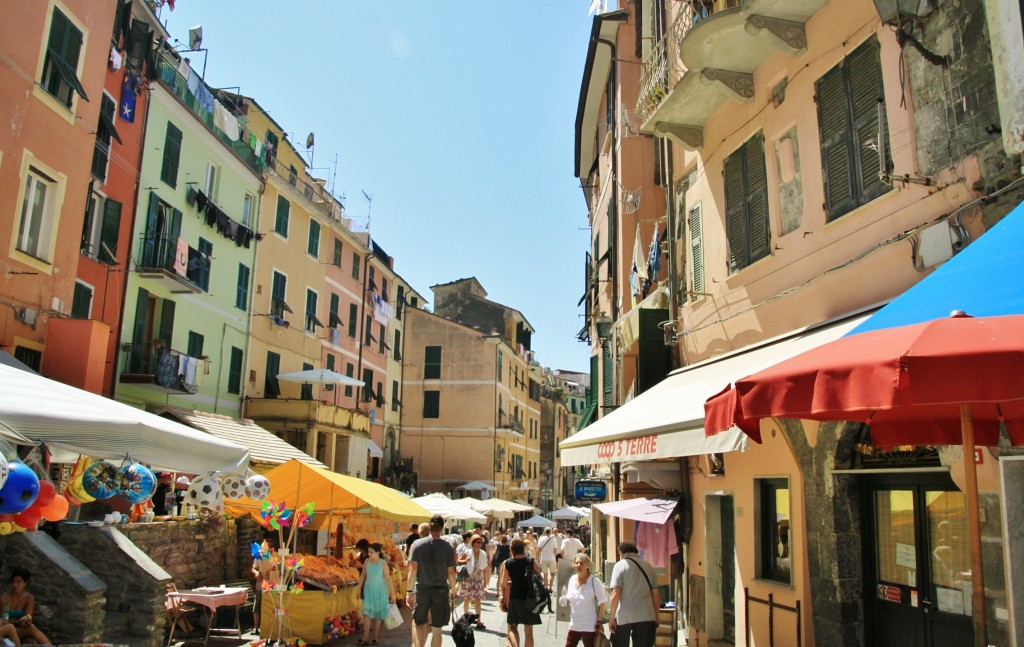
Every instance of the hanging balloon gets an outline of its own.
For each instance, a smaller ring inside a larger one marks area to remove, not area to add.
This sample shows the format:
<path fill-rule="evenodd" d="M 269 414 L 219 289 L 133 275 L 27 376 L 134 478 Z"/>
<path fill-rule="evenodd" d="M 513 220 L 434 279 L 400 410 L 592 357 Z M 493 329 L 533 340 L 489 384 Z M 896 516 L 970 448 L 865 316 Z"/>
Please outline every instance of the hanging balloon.
<path fill-rule="evenodd" d="M 227 500 L 235 500 L 240 499 L 246 496 L 246 479 L 242 476 L 233 474 L 227 476 L 222 479 L 223 491 L 224 498 Z"/>
<path fill-rule="evenodd" d="M 89 466 L 83 473 L 82 482 L 87 493 L 96 499 L 106 499 L 118 493 L 117 478 L 118 467 L 106 461 L 99 461 Z"/>
<path fill-rule="evenodd" d="M 95 501 L 95 497 L 89 495 L 84 486 L 83 481 L 83 474 L 71 479 L 65 489 L 64 494 L 73 505 L 79 505 Z"/>
<path fill-rule="evenodd" d="M 271 486 L 269 480 L 264 476 L 257 474 L 249 477 L 246 481 L 246 496 L 257 501 L 261 501 L 269 495 Z"/>
<path fill-rule="evenodd" d="M 69 501 L 63 496 L 57 495 L 50 504 L 42 508 L 41 511 L 43 518 L 52 522 L 60 521 L 66 517 L 69 509 Z"/>
<path fill-rule="evenodd" d="M 29 530 L 34 530 L 41 517 L 41 512 L 39 507 L 33 505 L 14 516 L 14 523 L 17 525 Z"/>
<path fill-rule="evenodd" d="M 135 505 L 150 499 L 155 491 L 157 480 L 153 472 L 143 464 L 135 463 L 122 467 L 118 472 L 118 479 L 120 487 L 119 494 Z"/>
<path fill-rule="evenodd" d="M 221 486 L 219 481 L 214 475 L 201 475 L 193 478 L 186 493 L 184 501 L 189 504 L 219 512 L 224 510 Z"/>
<path fill-rule="evenodd" d="M 14 532 L 14 527 L 12 522 L 3 521 L 5 522 L 0 522 L 0 536 L 10 534 Z"/>
<path fill-rule="evenodd" d="M 56 495 L 56 490 L 52 482 L 44 479 L 40 481 L 39 492 L 35 502 L 35 505 L 41 508 L 48 506 L 54 499 Z"/>
<path fill-rule="evenodd" d="M 39 480 L 34 471 L 22 462 L 13 462 L 8 465 L 8 477 L 0 491 L 0 514 L 16 514 L 22 512 L 34 503 L 39 493 Z"/>

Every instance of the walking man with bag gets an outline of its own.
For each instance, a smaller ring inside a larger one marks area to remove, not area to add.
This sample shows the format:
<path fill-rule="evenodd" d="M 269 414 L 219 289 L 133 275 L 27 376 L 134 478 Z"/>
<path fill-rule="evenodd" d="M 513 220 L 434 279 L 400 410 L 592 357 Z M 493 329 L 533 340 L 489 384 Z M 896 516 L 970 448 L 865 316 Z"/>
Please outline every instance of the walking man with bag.
<path fill-rule="evenodd" d="M 435 514 L 430 520 L 429 535 L 418 540 L 412 545 L 407 586 L 408 590 L 406 604 L 413 608 L 414 647 L 424 647 L 426 640 L 428 613 L 432 631 L 431 647 L 442 647 L 442 629 L 448 622 L 456 583 L 455 552 L 451 545 L 440 537 L 444 524 L 444 517 Z"/>
<path fill-rule="evenodd" d="M 614 566 L 609 585 L 611 589 L 609 627 L 612 633 L 611 642 L 613 647 L 629 647 L 632 639 L 632 647 L 654 647 L 657 625 L 657 616 L 660 605 L 660 594 L 654 583 L 656 575 L 653 567 L 640 557 L 635 544 L 628 542 L 621 542 L 618 547 L 620 559 Z"/>

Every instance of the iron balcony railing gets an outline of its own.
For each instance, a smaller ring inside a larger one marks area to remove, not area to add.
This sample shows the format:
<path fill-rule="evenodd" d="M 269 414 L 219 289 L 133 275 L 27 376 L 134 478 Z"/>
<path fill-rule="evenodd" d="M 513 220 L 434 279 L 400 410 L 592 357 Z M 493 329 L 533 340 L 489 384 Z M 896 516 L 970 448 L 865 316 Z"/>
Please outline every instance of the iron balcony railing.
<path fill-rule="evenodd" d="M 195 95 L 188 87 L 188 80 L 179 73 L 177 60 L 162 57 L 159 63 L 159 78 L 162 84 L 178 97 L 193 114 L 201 121 L 229 148 L 248 166 L 257 173 L 262 173 L 264 169 L 263 159 L 249 146 L 249 138 L 238 136 L 234 140 L 218 128 L 214 123 L 214 116 L 212 111 L 207 111 L 201 107 Z M 198 89 L 204 88 L 212 93 L 202 80 Z M 244 118 L 239 118 L 239 124 L 244 123 Z"/>
<path fill-rule="evenodd" d="M 698 0 L 694 2 L 684 2 L 669 30 L 654 45 L 651 51 L 642 64 L 641 71 L 640 90 L 636 109 L 642 123 L 646 122 L 669 93 L 671 89 L 683 76 L 685 69 L 679 57 L 680 44 L 685 36 L 698 20 L 700 15 L 704 13 L 706 6 Z"/>
<path fill-rule="evenodd" d="M 150 382 L 165 388 L 194 394 L 198 390 L 193 376 L 191 383 L 187 380 L 189 362 L 193 365 L 192 371 L 205 370 L 201 363 L 204 358 L 192 358 L 185 353 L 170 348 L 161 339 L 148 342 L 122 344 L 122 382 L 139 382 L 137 376 L 147 376 Z M 182 371 L 183 365 L 187 369 Z"/>
<path fill-rule="evenodd" d="M 208 289 L 211 261 L 207 255 L 190 246 L 182 246 L 182 257 L 178 259 L 178 245 L 180 238 L 175 236 L 142 236 L 142 252 L 138 266 L 139 271 L 160 270 L 179 276 L 203 291 Z"/>

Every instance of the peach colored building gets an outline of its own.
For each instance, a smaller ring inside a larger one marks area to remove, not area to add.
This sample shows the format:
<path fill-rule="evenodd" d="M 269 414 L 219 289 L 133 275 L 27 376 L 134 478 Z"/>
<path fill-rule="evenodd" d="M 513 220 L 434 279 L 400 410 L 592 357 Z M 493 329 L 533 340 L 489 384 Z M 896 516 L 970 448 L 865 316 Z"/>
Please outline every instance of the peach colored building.
<path fill-rule="evenodd" d="M 611 355 L 613 370 L 594 370 L 613 385 L 611 406 L 593 423 L 560 444 L 564 465 L 598 465 L 614 498 L 660 496 L 679 500 L 674 526 L 681 552 L 658 575 L 679 610 L 675 626 L 700 644 L 965 645 L 978 639 L 960 574 L 941 569 L 933 549 L 946 546 L 960 560 L 967 554 L 961 456 L 957 447 L 879 448 L 860 425 L 802 425 L 792 420 L 762 423 L 763 444 L 750 443 L 737 429 L 710 439 L 703 435 L 703 401 L 736 379 L 847 332 L 875 307 L 897 296 L 983 233 L 1024 197 L 1017 167 L 1020 142 L 1008 142 L 999 131 L 1019 114 L 1022 98 L 1006 91 L 1020 75 L 1006 56 L 1021 49 L 1021 34 L 993 25 L 990 14 L 1009 16 L 1008 25 L 1020 24 L 1019 8 L 980 0 L 899 18 L 882 14 L 872 2 L 666 2 L 647 0 L 596 17 L 578 114 L 577 171 L 595 168 L 586 187 L 595 239 L 621 223 L 600 227 L 621 168 L 625 136 L 602 143 L 584 128 L 597 105 L 618 124 L 622 115 L 637 114 L 640 130 L 670 144 L 659 159 L 671 200 L 665 205 L 668 318 L 663 339 L 680 369 L 636 399 L 624 402 L 634 376 L 615 362 L 625 357 L 626 316 L 599 318 L 600 308 L 587 311 L 596 358 Z M 1001 553 L 985 552 L 988 642 L 1008 641 L 1010 613 Z M 982 516 L 998 521 L 1002 496 L 993 465 L 982 466 Z M 596 541 L 597 554 L 612 560 L 614 542 L 633 538 L 633 523 L 599 517 L 609 530 Z M 1004 530 L 997 522 L 982 526 L 985 545 L 1000 546 Z M 614 305 L 615 286 L 587 286 L 600 303 Z M 639 67 L 639 86 L 627 83 L 632 68 Z"/>
<path fill-rule="evenodd" d="M 541 413 L 539 388 L 531 388 L 528 356 L 532 327 L 518 311 L 486 299 L 486 293 L 474 277 L 432 287 L 437 314 L 415 309 L 407 309 L 401 458 L 411 460 L 419 493 L 448 492 L 469 481 L 479 480 L 495 487 L 494 496 L 537 504 L 539 495 Z"/>
<path fill-rule="evenodd" d="M 103 392 L 109 335 L 103 325 L 75 324 L 51 331 L 50 324 L 72 318 L 84 217 L 90 194 L 90 167 L 96 141 L 115 14 L 115 3 L 96 4 L 79 0 L 15 3 L 7 7 L 0 29 L 3 56 L 0 65 L 0 104 L 6 126 L 0 136 L 0 246 L 4 250 L 0 288 L 0 346 L 31 367 L 47 375 L 58 376 L 93 392 Z M 74 368 L 63 366 L 64 359 L 47 361 L 55 338 L 72 339 L 82 351 L 73 356 Z"/>

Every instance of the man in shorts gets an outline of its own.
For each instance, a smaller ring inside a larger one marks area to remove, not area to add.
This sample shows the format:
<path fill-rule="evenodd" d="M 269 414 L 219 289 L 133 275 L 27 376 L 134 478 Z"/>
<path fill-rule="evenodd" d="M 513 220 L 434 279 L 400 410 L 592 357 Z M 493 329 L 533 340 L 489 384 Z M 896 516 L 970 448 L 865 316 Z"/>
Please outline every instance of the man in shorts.
<path fill-rule="evenodd" d="M 429 523 L 429 536 L 417 540 L 412 547 L 408 580 L 407 606 L 413 607 L 414 647 L 424 647 L 426 641 L 428 614 L 432 632 L 431 647 L 442 647 L 442 628 L 447 624 L 451 611 L 452 597 L 456 586 L 455 555 L 453 547 L 440 537 L 444 526 L 444 517 L 434 514 Z"/>
<path fill-rule="evenodd" d="M 558 552 L 558 540 L 552 533 L 551 528 L 546 528 L 537 543 L 537 550 L 545 586 L 550 590 L 554 583 L 554 578 L 557 571 L 556 561 L 556 556 Z"/>

